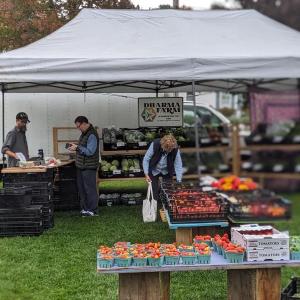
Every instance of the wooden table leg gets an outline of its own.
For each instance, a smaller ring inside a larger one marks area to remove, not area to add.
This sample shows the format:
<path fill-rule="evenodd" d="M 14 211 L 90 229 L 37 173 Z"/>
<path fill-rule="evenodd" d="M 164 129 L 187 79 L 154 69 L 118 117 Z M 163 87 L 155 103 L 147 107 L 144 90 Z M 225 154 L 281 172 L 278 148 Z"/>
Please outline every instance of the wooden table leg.
<path fill-rule="evenodd" d="M 228 300 L 280 300 L 281 290 L 281 268 L 270 268 L 268 269 L 258 269 L 228 270 L 227 273 L 228 295 Z"/>
<path fill-rule="evenodd" d="M 193 242 L 193 232 L 192 228 L 179 228 L 177 229 L 176 230 L 176 241 L 177 245 L 182 244 L 182 243 L 187 245 L 191 245 Z"/>
<path fill-rule="evenodd" d="M 207 227 L 195 227 L 192 229 L 192 233 L 193 237 L 197 235 L 209 235 L 213 237 L 214 235 L 219 234 L 221 235 L 225 233 L 229 233 L 229 227 L 211 226 Z"/>
<path fill-rule="evenodd" d="M 119 300 L 170 300 L 170 272 L 153 272 L 151 273 L 133 273 L 119 274 Z"/>

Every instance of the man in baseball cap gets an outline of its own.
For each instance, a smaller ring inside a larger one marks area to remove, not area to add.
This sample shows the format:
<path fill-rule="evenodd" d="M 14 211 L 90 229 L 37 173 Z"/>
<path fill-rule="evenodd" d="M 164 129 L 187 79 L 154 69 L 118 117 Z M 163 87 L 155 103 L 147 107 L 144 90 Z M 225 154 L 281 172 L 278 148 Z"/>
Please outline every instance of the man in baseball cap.
<path fill-rule="evenodd" d="M 26 136 L 27 124 L 30 123 L 28 116 L 25 112 L 19 112 L 16 116 L 16 126 L 12 130 L 8 132 L 4 143 L 2 147 L 2 153 L 8 155 L 8 167 L 15 167 L 19 159 L 17 153 L 22 153 L 27 161 L 29 158 L 29 154 L 27 141 Z"/>

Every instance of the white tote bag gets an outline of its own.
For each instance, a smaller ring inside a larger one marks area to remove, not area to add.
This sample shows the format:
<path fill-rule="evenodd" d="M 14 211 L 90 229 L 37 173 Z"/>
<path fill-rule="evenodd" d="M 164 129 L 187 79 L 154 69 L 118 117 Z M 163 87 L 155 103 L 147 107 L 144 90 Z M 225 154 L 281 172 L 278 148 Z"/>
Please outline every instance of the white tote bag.
<path fill-rule="evenodd" d="M 152 185 L 153 184 L 149 183 L 148 186 L 147 196 L 145 200 L 143 200 L 143 207 L 142 211 L 143 215 L 143 220 L 145 223 L 150 222 L 154 222 L 156 221 L 157 213 L 157 201 L 153 198 L 153 194 Z"/>

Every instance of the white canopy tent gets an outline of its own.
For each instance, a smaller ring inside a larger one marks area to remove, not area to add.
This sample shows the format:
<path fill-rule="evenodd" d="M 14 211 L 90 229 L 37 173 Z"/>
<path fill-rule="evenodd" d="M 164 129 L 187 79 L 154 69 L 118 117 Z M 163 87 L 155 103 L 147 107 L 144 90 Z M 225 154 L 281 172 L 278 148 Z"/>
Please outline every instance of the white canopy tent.
<path fill-rule="evenodd" d="M 195 89 L 200 91 L 221 90 L 232 92 L 243 92 L 253 85 L 265 88 L 290 89 L 297 86 L 300 75 L 300 33 L 272 20 L 253 10 L 217 11 L 151 10 L 153 11 L 83 9 L 74 19 L 52 34 L 28 46 L 0 55 L 0 82 L 5 92 L 93 92 L 170 92 L 190 90 L 191 82 L 195 81 Z"/>
<path fill-rule="evenodd" d="M 163 92 L 192 91 L 195 99 L 195 91 L 209 91 L 246 92 L 249 86 L 274 89 L 291 89 L 299 86 L 300 70 L 300 33 L 268 18 L 253 10 L 214 11 L 154 10 L 150 11 L 130 10 L 109 10 L 83 9 L 73 20 L 52 34 L 30 45 L 0 55 L 0 82 L 2 93 L 2 114 L 4 110 L 4 94 L 8 92 L 32 93 L 49 92 L 59 93 L 66 92 L 92 93 L 123 92 Z M 196 146 L 199 147 L 196 129 Z"/>

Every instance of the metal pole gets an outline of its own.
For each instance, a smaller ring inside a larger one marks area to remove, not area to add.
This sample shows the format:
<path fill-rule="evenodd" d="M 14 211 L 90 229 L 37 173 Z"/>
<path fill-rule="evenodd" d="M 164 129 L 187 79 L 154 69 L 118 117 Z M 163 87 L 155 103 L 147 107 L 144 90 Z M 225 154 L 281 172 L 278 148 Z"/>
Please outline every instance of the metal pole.
<path fill-rule="evenodd" d="M 199 142 L 198 121 L 198 117 L 196 104 L 195 85 L 195 81 L 192 81 L 192 92 L 193 104 L 194 112 L 195 130 L 195 137 L 196 153 L 197 169 L 197 173 L 200 181 L 201 171 L 200 166 L 201 162 L 199 148 Z"/>
<path fill-rule="evenodd" d="M 2 93 L 2 144 L 4 144 L 5 136 L 5 130 L 4 125 L 5 127 L 4 114 L 5 97 L 5 87 L 3 83 L 2 84 L 2 89 L 1 87 Z M 3 153 L 2 158 L 2 159 L 3 169 L 5 165 L 5 156 Z"/>
<path fill-rule="evenodd" d="M 2 82 L 2 90 L 1 88 L 2 92 L 2 143 L 4 143 L 4 138 L 5 140 L 4 133 L 5 135 L 4 124 L 5 124 L 4 121 L 4 113 L 5 97 L 5 92 L 4 85 Z"/>

